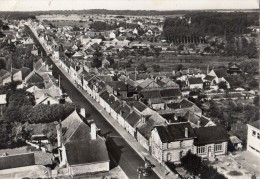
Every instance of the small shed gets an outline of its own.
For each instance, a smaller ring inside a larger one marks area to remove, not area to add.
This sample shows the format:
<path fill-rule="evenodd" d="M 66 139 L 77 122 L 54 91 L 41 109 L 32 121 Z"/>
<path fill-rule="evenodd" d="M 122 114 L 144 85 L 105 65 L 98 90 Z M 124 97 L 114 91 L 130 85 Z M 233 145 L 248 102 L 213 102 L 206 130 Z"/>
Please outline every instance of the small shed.
<path fill-rule="evenodd" d="M 243 147 L 242 142 L 237 136 L 230 136 L 229 139 L 230 137 L 230 141 L 233 147 L 237 150 L 242 150 Z"/>

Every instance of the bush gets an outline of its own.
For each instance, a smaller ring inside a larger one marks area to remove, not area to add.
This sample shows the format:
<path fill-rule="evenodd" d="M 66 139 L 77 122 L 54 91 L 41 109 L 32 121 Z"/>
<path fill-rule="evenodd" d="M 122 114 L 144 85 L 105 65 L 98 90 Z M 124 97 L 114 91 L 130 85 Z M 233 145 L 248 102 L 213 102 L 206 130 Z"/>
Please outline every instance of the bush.
<path fill-rule="evenodd" d="M 47 105 L 41 104 L 36 106 L 32 108 L 27 106 L 22 107 L 21 110 L 24 112 L 20 115 L 22 116 L 21 122 L 28 122 L 32 124 L 43 123 L 48 123 L 56 121 L 63 120 L 77 108 L 75 104 L 67 103 L 63 104 L 59 104 Z"/>
<path fill-rule="evenodd" d="M 206 165 L 208 164 L 202 163 L 202 158 L 190 152 L 192 151 L 188 151 L 186 155 L 181 158 L 181 163 L 184 168 L 191 174 L 193 175 L 200 176 L 201 179 L 225 179 L 227 178 L 223 175 L 217 172 L 217 170 L 211 166 Z"/>
<path fill-rule="evenodd" d="M 181 158 L 181 163 L 186 170 L 193 175 L 198 175 L 200 170 L 201 164 L 202 166 L 202 161 L 201 157 L 200 157 L 196 155 L 191 153 L 191 151 L 188 151 L 186 155 L 185 156 Z"/>

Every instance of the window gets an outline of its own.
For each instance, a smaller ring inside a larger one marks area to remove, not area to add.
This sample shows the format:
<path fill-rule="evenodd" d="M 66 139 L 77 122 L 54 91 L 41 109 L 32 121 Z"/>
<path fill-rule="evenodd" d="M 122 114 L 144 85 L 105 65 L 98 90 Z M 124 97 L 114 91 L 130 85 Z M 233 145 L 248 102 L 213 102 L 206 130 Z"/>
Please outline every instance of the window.
<path fill-rule="evenodd" d="M 197 153 L 200 154 L 204 154 L 205 152 L 205 146 L 201 146 L 197 148 Z"/>
<path fill-rule="evenodd" d="M 256 131 L 253 130 L 252 132 L 252 136 L 255 136 L 256 135 Z"/>
<path fill-rule="evenodd" d="M 260 133 L 257 133 L 257 138 L 260 139 Z"/>
<path fill-rule="evenodd" d="M 222 144 L 216 144 L 215 147 L 215 152 L 222 151 Z"/>

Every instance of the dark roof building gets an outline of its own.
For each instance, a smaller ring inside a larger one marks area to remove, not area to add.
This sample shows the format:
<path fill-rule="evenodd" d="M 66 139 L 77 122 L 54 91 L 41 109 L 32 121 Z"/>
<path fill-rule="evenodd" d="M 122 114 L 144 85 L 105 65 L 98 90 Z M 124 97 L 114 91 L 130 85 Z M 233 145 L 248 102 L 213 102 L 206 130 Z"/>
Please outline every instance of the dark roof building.
<path fill-rule="evenodd" d="M 203 82 L 201 78 L 199 76 L 198 78 L 192 77 L 193 78 L 188 78 L 189 85 L 190 84 L 202 84 Z"/>
<path fill-rule="evenodd" d="M 160 138 L 163 143 L 167 143 L 181 140 L 190 139 L 196 138 L 196 136 L 191 126 L 188 122 L 184 122 L 186 123 L 179 123 L 159 126 L 155 126 L 155 128 L 158 132 Z"/>
<path fill-rule="evenodd" d="M 228 142 L 229 139 L 226 132 L 223 127 L 219 126 L 212 126 L 208 127 L 194 128 L 195 135 L 198 137 L 194 140 L 194 145 L 198 146 L 203 145 L 215 143 Z"/>

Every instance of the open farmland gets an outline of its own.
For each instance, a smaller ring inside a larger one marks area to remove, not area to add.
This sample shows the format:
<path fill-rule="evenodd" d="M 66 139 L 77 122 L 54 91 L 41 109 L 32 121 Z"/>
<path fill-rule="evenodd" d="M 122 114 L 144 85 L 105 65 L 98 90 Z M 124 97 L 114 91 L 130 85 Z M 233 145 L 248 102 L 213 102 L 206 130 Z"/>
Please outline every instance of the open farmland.
<path fill-rule="evenodd" d="M 159 58 L 155 57 L 149 56 L 151 57 L 133 58 L 132 60 L 133 64 L 131 65 L 134 67 L 138 66 L 140 63 L 144 63 L 148 67 L 154 64 L 160 65 L 162 69 L 163 68 L 170 68 L 174 69 L 178 64 L 182 64 L 185 67 L 195 67 L 199 68 L 204 71 L 206 71 L 208 65 L 210 69 L 215 68 L 222 66 L 228 66 L 229 63 L 235 61 L 239 63 L 245 59 L 243 58 L 237 58 L 231 57 L 211 56 L 200 56 L 180 55 L 176 56 L 176 55 L 172 53 L 167 54 L 163 54 L 158 57 Z"/>

